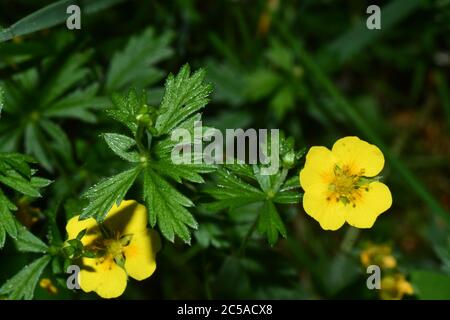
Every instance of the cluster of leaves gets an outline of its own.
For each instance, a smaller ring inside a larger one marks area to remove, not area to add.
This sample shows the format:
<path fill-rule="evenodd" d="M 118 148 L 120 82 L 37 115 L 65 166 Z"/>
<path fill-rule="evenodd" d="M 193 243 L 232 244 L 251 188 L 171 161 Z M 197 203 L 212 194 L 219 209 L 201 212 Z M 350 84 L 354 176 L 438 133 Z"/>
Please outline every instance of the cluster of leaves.
<path fill-rule="evenodd" d="M 172 242 L 176 235 L 189 244 L 191 240 L 190 228 L 196 229 L 198 225 L 194 217 L 186 208 L 194 205 L 192 201 L 177 190 L 167 179 L 168 177 L 179 184 L 182 180 L 197 183 L 202 183 L 203 179 L 199 174 L 214 171 L 214 166 L 206 164 L 193 164 L 174 165 L 171 159 L 171 152 L 177 142 L 171 140 L 171 131 L 178 128 L 194 130 L 194 122 L 202 119 L 198 112 L 206 105 L 211 88 L 209 85 L 203 84 L 204 72 L 201 70 L 191 74 L 189 66 L 185 65 L 176 76 L 171 75 L 167 78 L 164 96 L 159 108 L 148 106 L 145 94 L 139 95 L 135 90 L 131 90 L 127 95 L 115 95 L 113 99 L 114 107 L 107 110 L 108 115 L 127 126 L 131 136 L 114 133 L 106 133 L 102 136 L 112 151 L 123 159 L 131 163 L 131 168 L 114 176 L 100 182 L 88 190 L 83 196 L 89 200 L 89 204 L 83 210 L 81 218 L 95 217 L 99 222 L 103 221 L 104 217 L 112 206 L 121 202 L 128 191 L 138 177 L 142 178 L 143 198 L 148 208 L 150 225 L 153 227 L 157 224 L 163 235 Z"/>

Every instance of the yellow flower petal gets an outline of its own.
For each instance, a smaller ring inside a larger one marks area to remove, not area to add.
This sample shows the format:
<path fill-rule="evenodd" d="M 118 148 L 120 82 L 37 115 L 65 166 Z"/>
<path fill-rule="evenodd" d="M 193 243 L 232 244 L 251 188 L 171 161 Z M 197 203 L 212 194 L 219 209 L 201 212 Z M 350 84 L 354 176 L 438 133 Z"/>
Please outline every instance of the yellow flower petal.
<path fill-rule="evenodd" d="M 119 233 L 123 235 L 136 233 L 138 232 L 142 232 L 146 230 L 148 218 L 147 217 L 147 211 L 146 207 L 133 200 L 123 200 L 119 206 L 114 205 L 108 213 L 105 219 L 105 224 L 109 229 Z"/>
<path fill-rule="evenodd" d="M 83 258 L 83 265 L 78 277 L 79 283 L 82 290 L 86 292 L 95 291 L 101 298 L 115 298 L 123 294 L 126 288 L 127 282 L 127 275 L 125 271 L 115 263 L 113 259 L 110 257 L 101 262 L 99 259 Z"/>
<path fill-rule="evenodd" d="M 343 204 L 331 201 L 327 201 L 326 198 L 327 197 L 325 193 L 319 190 L 310 191 L 304 193 L 303 200 L 303 205 L 304 209 L 307 213 L 309 215 L 319 222 L 321 227 L 325 230 L 336 230 L 340 228 L 345 222 L 345 214 L 343 210 Z"/>
<path fill-rule="evenodd" d="M 306 156 L 305 167 L 301 170 L 300 175 L 300 183 L 303 189 L 307 191 L 315 186 L 316 188 L 319 187 L 327 188 L 329 183 L 332 181 L 333 177 L 334 168 L 336 164 L 337 159 L 333 155 L 330 150 L 324 147 L 311 147 Z"/>
<path fill-rule="evenodd" d="M 83 237 L 81 241 L 85 246 L 89 244 L 96 238 L 100 235 L 95 219 L 91 218 L 83 220 L 79 220 L 79 215 L 74 217 L 69 220 L 66 226 L 66 230 L 68 235 L 68 240 L 77 238 L 76 237 L 82 230 L 87 229 L 85 236 Z"/>
<path fill-rule="evenodd" d="M 380 182 L 373 182 L 369 184 L 369 191 L 362 191 L 364 192 L 361 197 L 357 202 L 355 208 L 348 204 L 346 207 L 345 216 L 346 221 L 351 225 L 358 228 L 371 228 L 379 215 L 391 207 L 392 203 L 392 197 L 389 188 L 384 184 Z"/>
<path fill-rule="evenodd" d="M 139 281 L 150 277 L 156 269 L 156 263 L 155 258 L 156 254 L 160 249 L 160 240 L 158 234 L 152 230 L 146 230 L 145 232 L 135 233 L 129 245 L 124 247 L 125 263 L 125 269 L 129 276 Z"/>
<path fill-rule="evenodd" d="M 335 142 L 332 149 L 332 154 L 339 159 L 341 166 L 347 165 L 353 172 L 357 173 L 364 169 L 364 176 L 371 177 L 376 176 L 383 169 L 384 163 L 384 156 L 378 147 L 362 140 L 357 137 L 352 136 L 342 138 Z"/>

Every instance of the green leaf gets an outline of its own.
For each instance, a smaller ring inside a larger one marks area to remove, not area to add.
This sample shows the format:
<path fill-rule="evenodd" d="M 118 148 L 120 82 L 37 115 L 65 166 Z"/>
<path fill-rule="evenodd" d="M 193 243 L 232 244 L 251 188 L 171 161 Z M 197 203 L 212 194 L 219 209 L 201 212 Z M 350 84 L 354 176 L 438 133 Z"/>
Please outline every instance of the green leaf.
<path fill-rule="evenodd" d="M 54 181 L 46 179 L 45 178 L 37 177 L 32 177 L 30 181 L 32 187 L 37 188 L 41 188 L 45 187 L 49 185 Z"/>
<path fill-rule="evenodd" d="M 123 159 L 127 161 L 134 162 L 139 162 L 139 155 L 137 151 L 129 151 L 130 148 L 136 145 L 135 140 L 127 136 L 119 134 L 111 133 L 104 133 L 103 137 L 110 148 L 113 152 Z"/>
<path fill-rule="evenodd" d="M 5 244 L 6 236 L 5 230 L 1 224 L 0 225 L 0 249 L 3 248 L 4 244 Z"/>
<path fill-rule="evenodd" d="M 418 270 L 411 273 L 411 281 L 413 284 L 415 290 L 415 294 L 421 299 L 432 300 L 446 300 L 450 299 L 450 276 L 448 275 L 431 271 L 424 271 Z"/>
<path fill-rule="evenodd" d="M 151 169 L 147 169 L 144 173 L 144 197 L 149 213 L 149 220 L 152 227 L 157 223 L 163 235 L 170 241 L 174 241 L 175 235 L 179 237 L 186 243 L 190 244 L 191 236 L 189 228 L 197 229 L 198 224 L 192 215 L 185 207 L 193 206 L 193 203 L 179 192 L 161 177 Z"/>
<path fill-rule="evenodd" d="M 113 94 L 111 98 L 114 107 L 106 109 L 106 113 L 115 120 L 120 122 L 127 126 L 133 134 L 135 134 L 138 126 L 136 117 L 137 117 L 139 109 L 146 103 L 145 99 L 145 95 L 138 95 L 135 89 L 131 89 L 126 96 L 118 94 Z"/>
<path fill-rule="evenodd" d="M 109 101 L 106 97 L 97 97 L 96 94 L 98 90 L 98 84 L 94 84 L 84 89 L 78 89 L 64 96 L 43 110 L 43 114 L 50 118 L 70 118 L 77 119 L 89 123 L 95 123 L 97 119 L 96 115 L 92 113 L 89 109 L 98 109 L 107 105 Z"/>
<path fill-rule="evenodd" d="M 27 163 L 35 163 L 34 159 L 28 156 L 22 154 L 16 153 L 0 153 L 0 163 L 2 163 L 6 164 L 9 168 L 14 170 L 21 174 L 23 176 L 29 178 L 31 175 L 31 171 L 30 167 Z"/>
<path fill-rule="evenodd" d="M 42 141 L 45 141 L 39 128 L 34 123 L 30 123 L 26 126 L 25 133 L 25 149 L 27 154 L 32 154 L 39 162 L 43 167 L 52 172 L 52 166 L 51 162 L 50 157 L 47 150 L 43 147 Z"/>
<path fill-rule="evenodd" d="M 302 194 L 300 192 L 296 192 L 294 191 L 292 192 L 283 192 L 277 193 L 273 200 L 275 203 L 284 204 L 298 204 L 302 198 Z"/>
<path fill-rule="evenodd" d="M 176 182 L 181 183 L 182 179 L 196 183 L 204 183 L 204 179 L 202 177 L 199 173 L 207 173 L 211 172 L 215 170 L 215 165 L 201 164 L 196 165 L 194 164 L 190 165 L 178 164 L 178 165 L 167 162 L 160 161 L 158 162 L 150 162 L 150 166 L 161 174 L 169 177 L 175 180 Z"/>
<path fill-rule="evenodd" d="M 71 145 L 69 139 L 64 131 L 58 125 L 51 121 L 45 120 L 41 120 L 40 123 L 41 128 L 45 131 L 52 140 L 54 142 L 54 146 L 58 153 L 70 159 L 72 154 Z"/>
<path fill-rule="evenodd" d="M 22 252 L 26 252 L 43 253 L 47 252 L 48 246 L 41 240 L 34 235 L 23 226 L 16 222 L 17 229 L 18 233 L 17 232 L 17 237 L 14 241 L 18 250 Z"/>
<path fill-rule="evenodd" d="M 179 124 L 198 111 L 205 107 L 208 102 L 208 97 L 211 91 L 211 86 L 202 83 L 205 75 L 204 70 L 199 70 L 191 76 L 189 67 L 186 63 L 175 77 L 171 73 L 166 80 L 164 96 L 160 106 L 159 115 L 156 121 L 156 128 L 159 135 L 168 134 Z"/>
<path fill-rule="evenodd" d="M 112 207 L 115 204 L 119 205 L 139 174 L 141 169 L 139 165 L 133 168 L 118 174 L 102 181 L 90 188 L 82 197 L 89 199 L 89 203 L 87 207 L 84 208 L 80 216 L 81 219 L 85 219 L 93 216 L 98 222 L 102 222 L 108 212 Z"/>
<path fill-rule="evenodd" d="M 26 180 L 21 176 L 17 174 L 13 174 L 15 175 L 6 176 L 0 175 L 0 182 L 9 187 L 26 195 L 28 195 L 32 197 L 39 197 L 41 196 L 38 190 L 32 186 L 30 182 Z"/>
<path fill-rule="evenodd" d="M 0 191 L 0 227 L 1 225 L 3 231 L 6 231 L 10 237 L 15 238 L 17 237 L 17 228 L 12 213 L 10 211 L 15 209 L 15 207 L 3 194 L 1 190 Z"/>
<path fill-rule="evenodd" d="M 68 6 L 74 3 L 72 0 L 62 0 L 51 4 L 23 18 L 8 28 L 0 31 L 0 42 L 6 41 L 18 36 L 24 35 L 52 27 L 61 23 L 65 22 L 68 17 L 66 11 Z M 81 0 L 77 3 L 83 9 L 83 13 L 90 14 L 104 9 L 116 4 L 125 1 L 123 0 L 99 0 L 95 1 L 85 0 Z"/>
<path fill-rule="evenodd" d="M 130 39 L 124 50 L 115 54 L 112 60 L 110 68 L 107 75 L 106 84 L 106 88 L 108 92 L 119 90 L 132 86 L 143 88 L 148 86 L 160 80 L 165 73 L 151 66 L 169 57 L 173 54 L 173 50 L 169 46 L 173 36 L 172 32 L 167 32 L 157 36 L 152 28 L 149 28 L 141 34 Z"/>
<path fill-rule="evenodd" d="M 36 260 L 31 264 L 26 266 L 17 274 L 6 282 L 0 289 L 0 294 L 5 295 L 12 300 L 17 300 L 21 299 L 30 300 L 33 298 L 35 288 L 40 277 L 43 271 L 52 258 L 48 255 L 44 255 L 44 256 Z"/>
<path fill-rule="evenodd" d="M 217 181 L 215 185 L 206 189 L 205 192 L 214 197 L 218 201 L 206 204 L 206 208 L 212 210 L 219 210 L 225 208 L 235 208 L 247 204 L 264 200 L 266 196 L 262 191 L 247 183 L 228 170 L 221 168 L 216 173 Z"/>
<path fill-rule="evenodd" d="M 265 201 L 260 216 L 259 214 L 258 226 L 258 230 L 261 234 L 265 234 L 267 236 L 269 244 L 273 246 L 277 242 L 279 233 L 285 238 L 287 237 L 287 232 L 283 223 L 278 213 L 274 204 L 270 201 Z"/>
<path fill-rule="evenodd" d="M 89 70 L 87 67 L 83 67 L 90 58 L 93 52 L 91 51 L 90 51 L 73 54 L 66 59 L 64 61 L 61 65 L 57 65 L 58 68 L 47 81 L 42 94 L 43 99 L 38 104 L 43 108 L 47 108 L 68 90 L 85 78 L 89 74 Z"/>

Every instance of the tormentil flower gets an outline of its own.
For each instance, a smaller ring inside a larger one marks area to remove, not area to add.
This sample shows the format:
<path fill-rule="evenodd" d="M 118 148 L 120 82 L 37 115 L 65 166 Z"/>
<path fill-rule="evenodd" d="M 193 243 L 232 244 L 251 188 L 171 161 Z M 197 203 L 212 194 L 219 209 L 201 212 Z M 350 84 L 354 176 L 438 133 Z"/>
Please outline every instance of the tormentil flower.
<path fill-rule="evenodd" d="M 346 222 L 357 228 L 368 228 L 372 227 L 377 217 L 383 212 L 390 208 L 392 201 L 391 193 L 386 185 L 378 181 L 377 176 L 384 167 L 384 157 L 381 151 L 375 146 L 361 140 L 357 137 L 345 137 L 335 142 L 331 151 L 325 147 L 317 146 L 311 148 L 306 156 L 306 163 L 300 174 L 300 183 L 305 192 L 303 198 L 303 207 L 308 214 L 320 223 L 321 227 L 326 230 L 337 230 Z"/>
<path fill-rule="evenodd" d="M 405 294 L 408 295 L 414 295 L 414 290 L 411 284 L 405 279 L 404 275 L 397 273 L 398 274 L 386 276 L 382 278 L 381 283 L 380 298 L 384 300 L 401 300 Z"/>
<path fill-rule="evenodd" d="M 360 258 L 361 262 L 364 267 L 368 267 L 370 265 L 378 265 L 382 268 L 387 269 L 392 269 L 397 266 L 397 262 L 395 258 L 392 254 L 392 250 L 391 246 L 387 245 L 379 245 L 369 244 L 360 254 Z"/>
<path fill-rule="evenodd" d="M 86 249 L 95 253 L 97 257 L 93 258 L 82 257 L 81 271 L 78 276 L 79 285 L 83 291 L 88 292 L 94 291 L 103 298 L 114 298 L 120 296 L 126 288 L 128 276 L 140 281 L 151 276 L 156 268 L 155 256 L 160 247 L 159 235 L 154 231 L 147 228 L 147 209 L 135 201 L 129 201 L 122 201 L 118 208 L 116 205 L 109 211 L 103 224 L 99 226 L 93 218 L 79 221 L 79 215 L 70 219 L 66 227 L 69 240 L 75 238 L 82 230 L 87 229 L 86 233 L 81 240 Z"/>

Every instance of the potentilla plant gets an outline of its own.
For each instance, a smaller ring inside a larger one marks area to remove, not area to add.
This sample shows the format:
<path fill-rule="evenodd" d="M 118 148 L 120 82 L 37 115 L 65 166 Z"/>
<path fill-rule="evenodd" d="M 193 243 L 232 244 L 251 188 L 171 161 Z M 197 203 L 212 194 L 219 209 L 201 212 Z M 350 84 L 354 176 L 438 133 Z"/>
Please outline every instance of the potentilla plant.
<path fill-rule="evenodd" d="M 165 241 L 174 242 L 179 239 L 187 245 L 191 244 L 193 232 L 199 225 L 195 215 L 193 197 L 181 192 L 181 186 L 187 186 L 195 194 L 202 193 L 213 199 L 202 204 L 202 208 L 213 214 L 223 211 L 252 206 L 258 208 L 242 239 L 236 256 L 243 256 L 248 243 L 256 230 L 274 247 L 280 237 L 287 238 L 286 218 L 280 208 L 287 205 L 296 206 L 302 201 L 306 213 L 318 221 L 323 229 L 336 230 L 346 222 L 357 228 L 371 228 L 378 216 L 392 205 L 392 197 L 387 186 L 381 183 L 379 174 L 384 165 L 384 156 L 377 147 L 355 137 L 348 137 L 338 140 L 331 150 L 323 147 L 312 147 L 307 153 L 304 167 L 299 174 L 298 168 L 306 152 L 305 148 L 297 150 L 293 139 L 277 134 L 276 143 L 267 139 L 265 147 L 266 156 L 276 154 L 279 167 L 275 172 L 267 171 L 268 163 L 249 164 L 242 161 L 223 161 L 219 164 L 203 161 L 204 157 L 195 146 L 204 142 L 195 140 L 189 141 L 188 156 L 193 161 L 174 163 L 172 155 L 180 143 L 172 138 L 172 132 L 183 130 L 192 136 L 202 118 L 200 111 L 207 105 L 211 88 L 204 80 L 205 72 L 201 70 L 192 73 L 187 64 L 175 75 L 170 74 L 166 80 L 164 96 L 159 106 L 148 105 L 146 93 L 134 89 L 112 96 L 112 106 L 105 111 L 110 117 L 123 125 L 124 132 L 104 132 L 101 137 L 112 152 L 128 164 L 124 170 L 100 181 L 80 196 L 88 201 L 80 212 L 74 212 L 66 227 L 67 236 L 60 235 L 56 222 L 56 210 L 48 210 L 50 230 L 47 244 L 19 224 L 10 213 L 17 208 L 0 188 L 0 246 L 4 244 L 6 232 L 15 240 L 19 250 L 44 254 L 0 287 L 0 294 L 12 299 L 30 299 L 44 269 L 50 264 L 53 274 L 63 276 L 70 266 L 76 269 L 74 288 L 96 293 L 103 298 L 114 298 L 124 294 L 129 278 L 140 281 L 149 278 L 157 268 L 157 255 Z M 33 159 L 17 153 L 0 153 L 0 183 L 28 197 L 40 197 L 38 189 L 49 184 L 49 180 L 35 177 L 28 164 Z M 131 187 L 141 195 L 137 198 L 126 198 Z M 60 284 L 65 287 L 70 282 L 62 280 Z M 202 131 L 208 131 L 209 127 L 201 127 Z"/>

